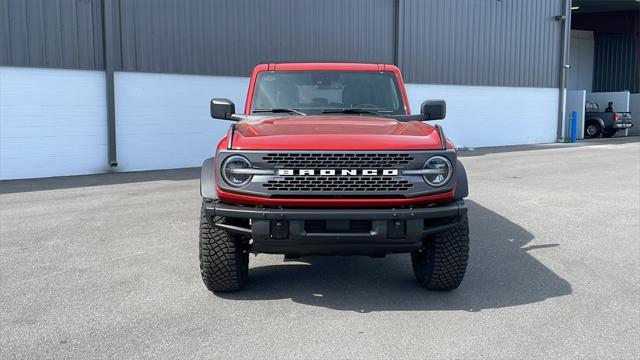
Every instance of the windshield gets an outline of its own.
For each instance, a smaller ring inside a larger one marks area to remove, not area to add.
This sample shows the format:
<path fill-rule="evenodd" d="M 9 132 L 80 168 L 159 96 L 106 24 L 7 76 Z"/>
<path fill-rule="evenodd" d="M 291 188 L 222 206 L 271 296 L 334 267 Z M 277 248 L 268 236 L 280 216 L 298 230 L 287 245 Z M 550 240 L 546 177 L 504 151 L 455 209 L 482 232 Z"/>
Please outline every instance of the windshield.
<path fill-rule="evenodd" d="M 295 110 L 308 114 L 321 114 L 333 110 L 363 109 L 389 114 L 404 115 L 404 105 L 394 74 L 389 72 L 327 71 L 277 71 L 273 72 L 260 72 L 257 77 L 252 103 L 251 112 L 255 113 L 278 109 L 281 114 L 283 109 Z"/>

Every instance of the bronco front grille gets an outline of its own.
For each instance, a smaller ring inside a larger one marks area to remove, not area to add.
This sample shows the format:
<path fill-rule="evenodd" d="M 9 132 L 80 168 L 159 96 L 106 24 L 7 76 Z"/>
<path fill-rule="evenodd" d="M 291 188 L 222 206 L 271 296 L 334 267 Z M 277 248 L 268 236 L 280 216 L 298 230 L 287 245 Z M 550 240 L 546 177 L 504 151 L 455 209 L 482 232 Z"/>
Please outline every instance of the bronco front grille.
<path fill-rule="evenodd" d="M 278 168 L 298 169 L 303 168 L 334 169 L 347 169 L 366 168 L 371 169 L 394 168 L 401 168 L 410 163 L 414 158 L 411 154 L 385 153 L 269 153 L 262 158 L 266 163 Z"/>
<path fill-rule="evenodd" d="M 262 184 L 267 190 L 280 193 L 285 192 L 325 192 L 329 193 L 352 192 L 403 192 L 409 190 L 413 185 L 409 181 L 388 176 L 310 176 L 296 177 L 287 177 L 268 180 L 269 182 Z"/>

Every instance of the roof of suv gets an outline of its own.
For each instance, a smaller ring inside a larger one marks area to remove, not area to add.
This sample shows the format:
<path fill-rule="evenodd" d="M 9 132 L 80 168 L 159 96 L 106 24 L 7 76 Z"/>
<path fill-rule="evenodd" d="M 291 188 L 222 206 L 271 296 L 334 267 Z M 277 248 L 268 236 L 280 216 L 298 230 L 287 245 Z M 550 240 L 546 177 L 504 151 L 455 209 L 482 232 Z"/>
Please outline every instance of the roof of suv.
<path fill-rule="evenodd" d="M 388 64 L 365 63 L 349 62 L 281 62 L 277 63 L 263 63 L 256 66 L 257 67 L 266 67 L 270 70 L 275 71 L 280 70 L 284 71 L 309 70 L 340 70 L 363 71 L 392 71 L 397 69 L 394 65 Z"/>

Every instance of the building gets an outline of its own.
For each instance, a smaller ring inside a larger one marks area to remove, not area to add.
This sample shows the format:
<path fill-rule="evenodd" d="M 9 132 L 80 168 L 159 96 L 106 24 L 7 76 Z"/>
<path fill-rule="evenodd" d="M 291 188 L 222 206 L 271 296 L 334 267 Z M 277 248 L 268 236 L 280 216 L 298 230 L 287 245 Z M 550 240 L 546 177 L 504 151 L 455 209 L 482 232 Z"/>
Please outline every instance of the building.
<path fill-rule="evenodd" d="M 553 142 L 564 138 L 566 129 L 564 92 L 569 64 L 571 0 L 182 0 L 0 0 L 0 179 L 8 179 L 200 166 L 201 160 L 212 155 L 217 140 L 223 136 L 229 124 L 209 118 L 208 102 L 211 97 L 228 97 L 242 108 L 250 71 L 258 62 L 295 60 L 360 61 L 397 64 L 403 72 L 414 112 L 424 98 L 445 98 L 449 107 L 444 130 L 459 146 L 472 147 Z M 574 0 L 585 13 L 616 9 L 632 20 L 630 35 L 604 37 L 602 27 L 593 27 L 594 58 L 591 90 L 638 92 L 638 3 L 634 0 Z M 623 58 L 616 69 L 601 64 L 612 52 Z M 601 75 L 606 70 L 621 81 Z M 608 45 L 617 42 L 624 50 Z"/>

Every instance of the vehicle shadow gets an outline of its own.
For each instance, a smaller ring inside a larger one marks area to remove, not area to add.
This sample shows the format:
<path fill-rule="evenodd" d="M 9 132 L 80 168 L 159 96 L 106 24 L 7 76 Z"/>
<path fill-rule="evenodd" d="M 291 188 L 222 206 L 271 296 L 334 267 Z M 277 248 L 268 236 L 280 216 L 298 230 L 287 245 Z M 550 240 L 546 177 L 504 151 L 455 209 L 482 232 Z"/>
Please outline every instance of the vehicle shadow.
<path fill-rule="evenodd" d="M 268 300 L 289 298 L 298 303 L 338 310 L 361 312 L 388 311 L 460 310 L 472 311 L 513 306 L 538 302 L 550 298 L 568 295 L 572 292 L 571 285 L 528 253 L 533 250 L 548 251 L 559 244 L 527 245 L 534 237 L 531 233 L 500 215 L 473 202 L 468 200 L 471 235 L 470 261 L 466 276 L 460 288 L 450 292 L 432 292 L 421 288 L 414 279 L 408 254 L 390 255 L 383 259 L 374 259 L 366 257 L 309 257 L 279 265 L 259 266 L 250 269 L 250 282 L 243 291 L 237 293 L 217 294 L 220 298 L 238 300 Z"/>

